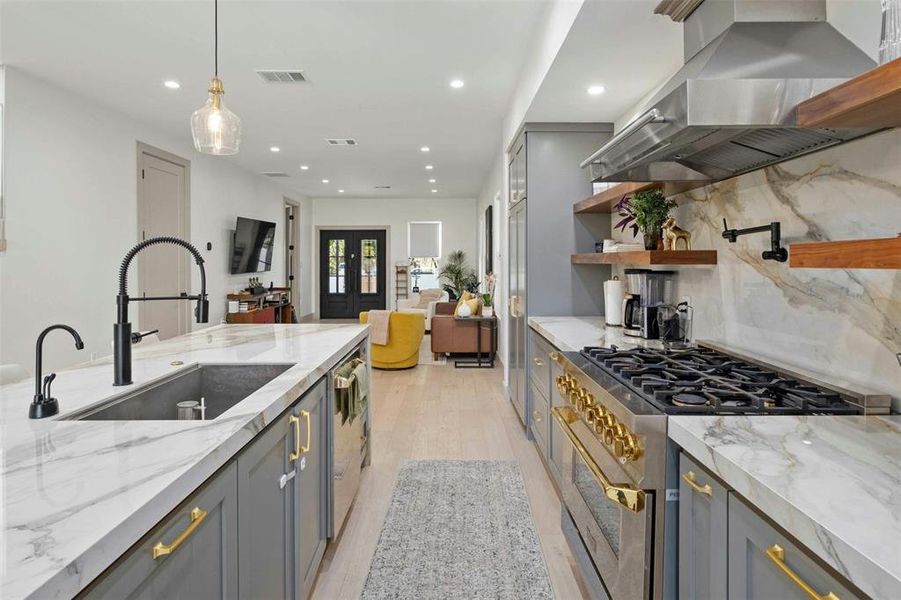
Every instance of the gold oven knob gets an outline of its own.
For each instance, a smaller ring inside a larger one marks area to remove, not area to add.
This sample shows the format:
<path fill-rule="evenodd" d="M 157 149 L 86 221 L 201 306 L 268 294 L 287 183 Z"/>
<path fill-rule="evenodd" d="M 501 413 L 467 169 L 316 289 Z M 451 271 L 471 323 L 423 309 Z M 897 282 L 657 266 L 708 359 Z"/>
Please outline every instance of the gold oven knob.
<path fill-rule="evenodd" d="M 589 407 L 583 413 L 586 421 L 590 424 L 594 423 L 599 414 L 597 407 Z"/>
<path fill-rule="evenodd" d="M 638 459 L 641 455 L 641 450 L 638 439 L 634 434 L 626 434 L 616 438 L 614 442 L 614 455 L 619 458 L 623 458 L 629 461 Z"/>
<path fill-rule="evenodd" d="M 625 427 L 614 420 L 614 425 L 604 428 L 603 439 L 604 443 L 612 446 L 616 438 L 625 434 L 626 432 Z"/>
<path fill-rule="evenodd" d="M 603 414 L 596 418 L 594 425 L 595 425 L 595 432 L 599 434 L 603 433 L 606 428 L 611 427 L 614 423 L 614 417 L 608 413 L 609 414 Z"/>

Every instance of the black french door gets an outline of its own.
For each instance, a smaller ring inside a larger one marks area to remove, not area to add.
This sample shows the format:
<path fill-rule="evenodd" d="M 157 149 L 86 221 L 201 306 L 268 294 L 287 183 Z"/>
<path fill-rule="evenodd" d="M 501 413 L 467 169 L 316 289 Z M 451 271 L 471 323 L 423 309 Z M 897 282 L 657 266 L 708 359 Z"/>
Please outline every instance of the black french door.
<path fill-rule="evenodd" d="M 320 318 L 357 318 L 360 312 L 386 308 L 387 288 L 386 232 L 382 230 L 320 230 Z"/>

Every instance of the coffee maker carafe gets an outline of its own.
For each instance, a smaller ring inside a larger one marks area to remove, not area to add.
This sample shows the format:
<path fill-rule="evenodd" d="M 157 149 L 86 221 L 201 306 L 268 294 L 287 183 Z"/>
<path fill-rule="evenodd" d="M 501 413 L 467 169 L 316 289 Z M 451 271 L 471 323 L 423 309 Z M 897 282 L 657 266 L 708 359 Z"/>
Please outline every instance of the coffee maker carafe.
<path fill-rule="evenodd" d="M 641 276 L 646 273 L 652 272 L 647 269 L 638 269 L 632 268 L 624 270 L 624 274 L 627 292 L 623 301 L 623 316 L 622 321 L 623 333 L 630 336 L 639 337 L 643 336 L 641 303 L 640 298 Z"/>
<path fill-rule="evenodd" d="M 639 305 L 641 338 L 650 339 L 660 339 L 660 332 L 658 318 L 658 312 L 660 307 L 673 304 L 675 271 L 653 271 L 649 270 L 639 275 Z"/>

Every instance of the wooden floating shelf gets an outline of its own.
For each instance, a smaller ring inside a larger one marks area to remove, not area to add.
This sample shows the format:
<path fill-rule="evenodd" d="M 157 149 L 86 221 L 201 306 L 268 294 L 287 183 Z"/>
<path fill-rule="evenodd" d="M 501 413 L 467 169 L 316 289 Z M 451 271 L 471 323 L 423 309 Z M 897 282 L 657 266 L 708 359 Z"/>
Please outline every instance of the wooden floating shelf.
<path fill-rule="evenodd" d="M 573 213 L 578 214 L 608 214 L 613 212 L 615 206 L 624 196 L 651 189 L 663 189 L 666 196 L 670 196 L 701 187 L 711 182 L 705 181 L 697 182 L 629 182 L 619 183 L 601 192 L 574 204 Z"/>
<path fill-rule="evenodd" d="M 574 206 L 574 214 L 581 214 L 596 213 L 607 214 L 613 212 L 614 206 L 621 200 L 623 196 L 633 194 L 637 192 L 661 187 L 660 183 L 640 182 L 625 182 L 616 185 L 577 203 Z"/>
<path fill-rule="evenodd" d="M 571 264 L 586 265 L 603 264 L 644 265 L 715 265 L 717 261 L 717 250 L 663 251 L 655 250 L 649 251 L 611 252 L 605 253 L 584 253 L 571 255 Z"/>
<path fill-rule="evenodd" d="M 901 57 L 864 73 L 802 103 L 797 106 L 798 127 L 857 128 L 884 128 L 901 126 L 901 63 Z"/>
<path fill-rule="evenodd" d="M 901 269 L 901 236 L 893 238 L 797 243 L 789 245 L 789 265 L 793 268 L 830 268 L 853 269 Z"/>

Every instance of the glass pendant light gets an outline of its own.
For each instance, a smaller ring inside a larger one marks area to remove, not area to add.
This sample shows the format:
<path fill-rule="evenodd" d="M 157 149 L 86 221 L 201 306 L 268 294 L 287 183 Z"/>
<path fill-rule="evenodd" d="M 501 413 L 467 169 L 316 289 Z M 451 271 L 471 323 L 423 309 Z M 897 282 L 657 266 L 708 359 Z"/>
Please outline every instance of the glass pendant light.
<path fill-rule="evenodd" d="M 214 0 L 214 76 L 211 81 L 209 90 L 209 97 L 204 105 L 193 113 L 191 119 L 192 134 L 195 148 L 198 152 L 216 155 L 232 155 L 238 153 L 241 133 L 241 122 L 239 117 L 225 107 L 222 98 L 224 91 L 222 83 L 218 76 L 218 0 Z"/>

